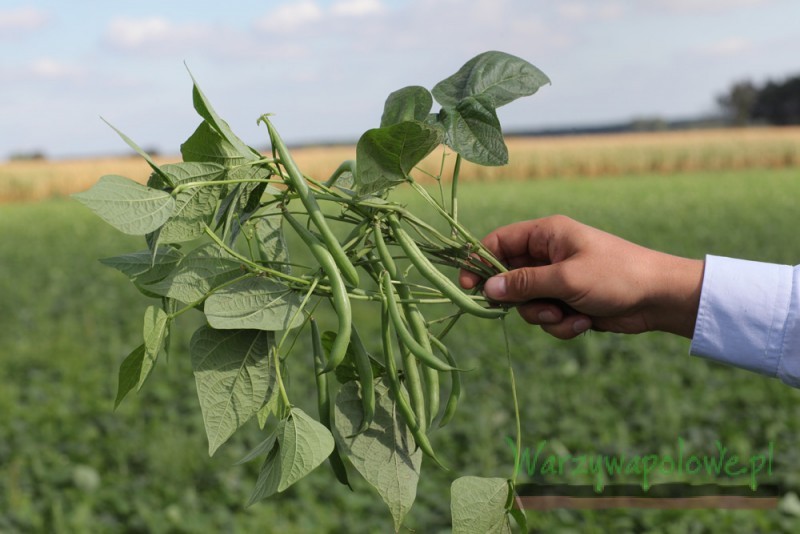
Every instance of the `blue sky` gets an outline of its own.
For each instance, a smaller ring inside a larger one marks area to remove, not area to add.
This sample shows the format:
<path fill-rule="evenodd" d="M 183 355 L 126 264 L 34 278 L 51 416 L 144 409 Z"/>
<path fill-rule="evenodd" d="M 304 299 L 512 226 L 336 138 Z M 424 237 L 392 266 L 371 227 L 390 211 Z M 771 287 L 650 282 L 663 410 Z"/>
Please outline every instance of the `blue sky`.
<path fill-rule="evenodd" d="M 681 119 L 715 110 L 714 97 L 736 80 L 750 78 L 757 82 L 800 73 L 800 2 L 789 0 L 403 0 L 190 1 L 82 2 L 0 0 L 0 160 L 12 153 L 42 150 L 49 156 L 66 157 L 127 152 L 127 148 L 99 118 L 103 116 L 142 145 L 173 153 L 199 122 L 191 107 L 191 81 L 184 67 L 185 61 L 218 111 L 249 144 L 265 145 L 265 132 L 255 124 L 261 113 L 273 112 L 276 126 L 289 143 L 353 139 L 379 121 L 384 99 L 392 91 L 409 84 L 431 87 L 474 55 L 486 50 L 502 50 L 522 57 L 545 71 L 554 82 L 532 97 L 513 103 L 500 111 L 505 130 L 593 124 L 650 116 Z"/>

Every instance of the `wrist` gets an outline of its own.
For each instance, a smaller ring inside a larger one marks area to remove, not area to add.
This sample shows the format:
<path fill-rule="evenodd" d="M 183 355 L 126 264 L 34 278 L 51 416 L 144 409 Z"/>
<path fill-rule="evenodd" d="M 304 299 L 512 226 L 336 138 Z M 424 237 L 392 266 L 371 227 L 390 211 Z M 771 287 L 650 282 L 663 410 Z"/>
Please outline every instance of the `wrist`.
<path fill-rule="evenodd" d="M 652 272 L 654 279 L 654 292 L 649 309 L 649 318 L 648 322 L 651 330 L 662 331 L 692 339 L 697 316 L 703 279 L 704 261 L 658 253 Z"/>

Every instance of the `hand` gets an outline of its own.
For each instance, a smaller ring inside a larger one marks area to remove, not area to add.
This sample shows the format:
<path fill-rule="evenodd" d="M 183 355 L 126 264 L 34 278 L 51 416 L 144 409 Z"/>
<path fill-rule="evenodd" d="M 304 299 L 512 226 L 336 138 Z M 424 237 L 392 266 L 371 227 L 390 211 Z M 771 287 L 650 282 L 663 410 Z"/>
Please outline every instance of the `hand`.
<path fill-rule="evenodd" d="M 484 238 L 483 244 L 512 270 L 486 280 L 483 290 L 487 298 L 498 303 L 516 304 L 520 314 L 528 323 L 540 325 L 545 331 L 558 338 L 569 339 L 589 329 L 621 333 L 637 333 L 660 330 L 692 338 L 699 302 L 704 266 L 703 261 L 682 258 L 648 249 L 566 217 L 559 215 L 511 224 L 497 229 Z M 466 290 L 475 287 L 481 280 L 477 274 L 461 271 L 459 281 Z"/>

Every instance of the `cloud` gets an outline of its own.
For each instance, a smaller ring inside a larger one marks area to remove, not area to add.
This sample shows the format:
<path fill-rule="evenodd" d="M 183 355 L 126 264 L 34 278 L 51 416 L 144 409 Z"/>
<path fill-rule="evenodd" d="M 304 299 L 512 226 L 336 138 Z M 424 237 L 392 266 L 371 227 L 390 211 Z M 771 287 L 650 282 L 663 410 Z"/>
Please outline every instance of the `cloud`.
<path fill-rule="evenodd" d="M 624 6 L 619 2 L 614 1 L 610 2 L 574 2 L 558 3 L 557 12 L 562 19 L 581 22 L 595 20 L 611 20 L 620 18 L 625 12 Z"/>
<path fill-rule="evenodd" d="M 706 47 L 701 51 L 704 55 L 712 57 L 737 56 L 752 50 L 752 44 L 750 41 L 737 37 L 733 37 L 719 41 L 718 41 Z"/>
<path fill-rule="evenodd" d="M 85 75 L 86 71 L 84 68 L 68 63 L 58 61 L 51 58 L 46 57 L 35 60 L 25 69 L 35 78 L 46 80 L 79 80 Z"/>
<path fill-rule="evenodd" d="M 43 29 L 50 21 L 51 17 L 50 13 L 44 10 L 29 7 L 4 10 L 0 10 L 0 39 L 13 37 Z"/>
<path fill-rule="evenodd" d="M 331 14 L 335 15 L 361 17 L 381 13 L 384 11 L 384 7 L 379 0 L 342 0 L 335 3 L 331 6 Z"/>
<path fill-rule="evenodd" d="M 152 17 L 140 19 L 123 17 L 111 20 L 105 34 L 105 40 L 113 46 L 123 50 L 133 51 L 152 50 L 165 46 L 172 50 L 191 47 L 202 41 L 212 37 L 213 31 L 210 26 L 198 24 L 175 25 L 163 17 Z"/>
<path fill-rule="evenodd" d="M 704 13 L 711 13 L 723 11 L 729 11 L 736 8 L 743 8 L 759 6 L 764 6 L 773 3 L 773 0 L 657 0 L 655 3 L 658 8 L 668 11 L 681 14 Z"/>
<path fill-rule="evenodd" d="M 269 12 L 263 17 L 257 20 L 254 25 L 256 29 L 268 32 L 290 33 L 310 24 L 320 21 L 324 16 L 324 12 L 320 6 L 315 2 L 311 0 L 303 0 L 299 2 L 283 4 Z"/>

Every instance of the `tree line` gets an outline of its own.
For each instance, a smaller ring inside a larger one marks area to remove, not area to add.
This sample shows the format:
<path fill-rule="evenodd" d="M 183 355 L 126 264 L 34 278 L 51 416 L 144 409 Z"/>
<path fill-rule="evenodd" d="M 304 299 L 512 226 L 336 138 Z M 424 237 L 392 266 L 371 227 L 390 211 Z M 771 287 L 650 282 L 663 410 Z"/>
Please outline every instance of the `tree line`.
<path fill-rule="evenodd" d="M 717 102 L 727 120 L 735 125 L 761 124 L 780 125 L 795 125 L 800 124 L 800 74 L 781 81 L 768 81 L 760 86 L 749 80 L 738 81 L 724 93 L 717 97 Z"/>

